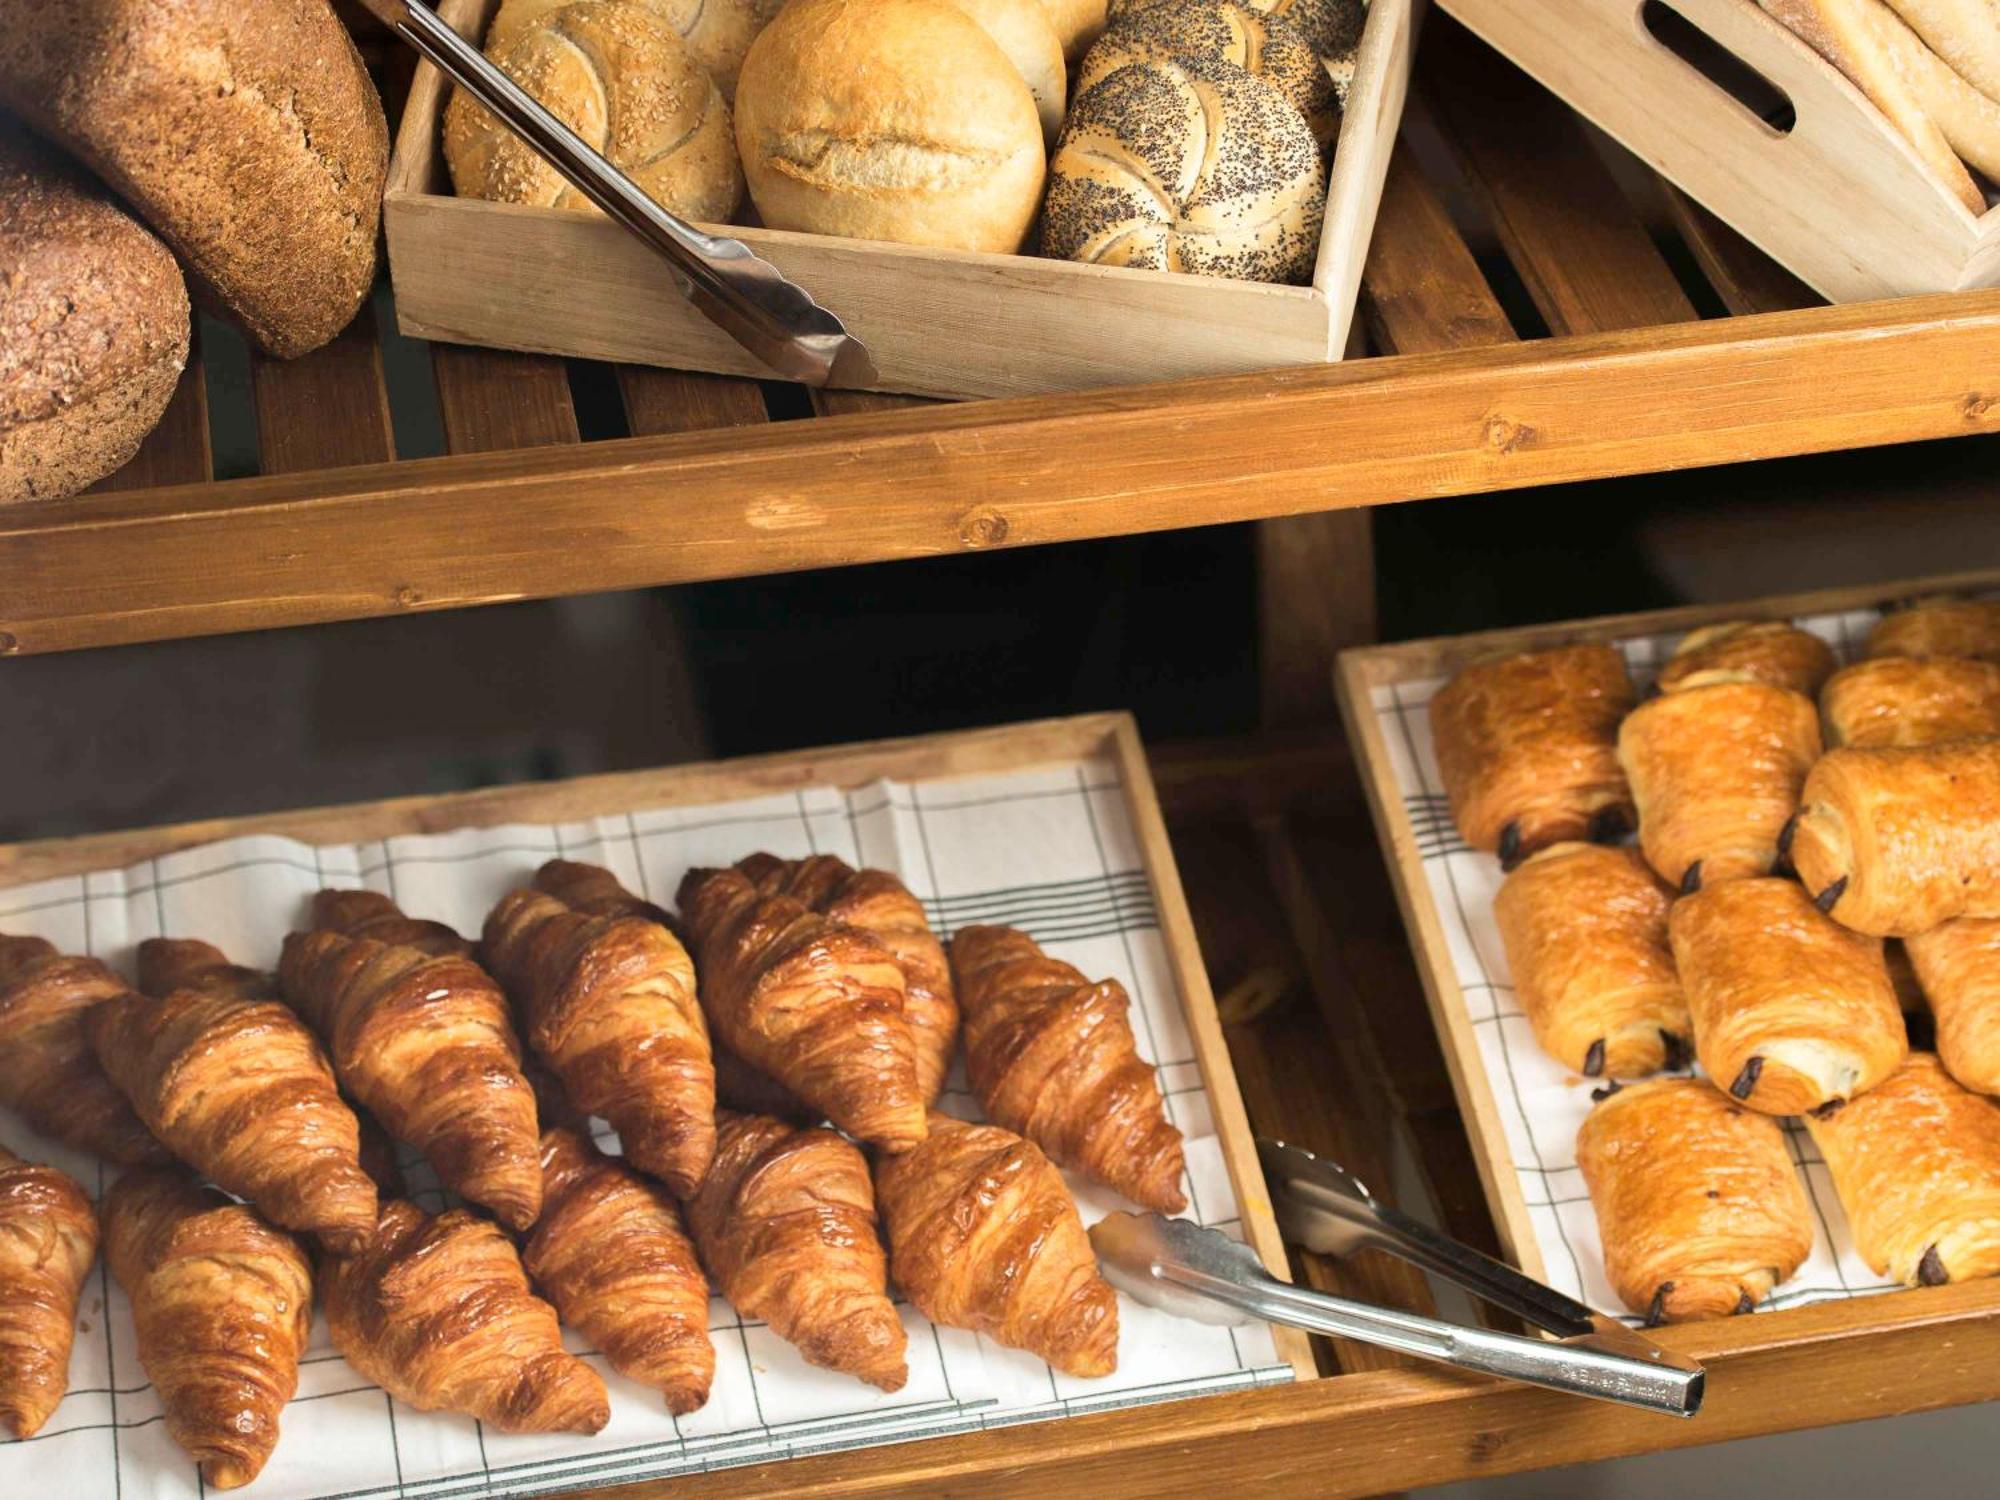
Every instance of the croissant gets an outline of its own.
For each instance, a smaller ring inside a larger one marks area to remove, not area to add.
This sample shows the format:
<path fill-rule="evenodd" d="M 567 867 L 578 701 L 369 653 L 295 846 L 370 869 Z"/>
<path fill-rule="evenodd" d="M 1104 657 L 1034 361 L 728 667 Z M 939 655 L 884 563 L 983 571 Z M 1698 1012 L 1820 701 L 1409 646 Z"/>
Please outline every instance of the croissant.
<path fill-rule="evenodd" d="M 160 1400 L 169 1434 L 196 1462 L 205 1485 L 225 1489 L 246 1485 L 261 1471 L 279 1439 L 279 1413 L 293 1395 L 312 1320 L 312 1267 L 300 1243 L 253 1213 L 174 1169 L 125 1173 L 106 1196 L 103 1208 L 106 1261 L 131 1302 L 140 1363 Z"/>
<path fill-rule="evenodd" d="M 80 1291 L 98 1250 L 98 1219 L 87 1196 L 77 1182 L 53 1167 L 29 1164 L 0 1147 L 0 1424 L 18 1438 L 30 1437 L 40 1429 L 65 1395 Z"/>
<path fill-rule="evenodd" d="M 1610 1089 L 1587 1117 L 1578 1135 L 1576 1155 L 1597 1217 L 1607 1273 L 1622 1302 L 1652 1325 L 1747 1313 L 1797 1270 L 1813 1248 L 1812 1214 L 1776 1119 L 1741 1108 L 1702 1079 L 1658 1078 Z"/>
<path fill-rule="evenodd" d="M 814 1365 L 848 1374 L 890 1392 L 907 1381 L 906 1332 L 887 1294 L 887 1267 L 876 1224 L 875 1196 L 866 1163 L 855 1146 L 829 1129 L 795 1129 L 778 1120 L 723 1111 L 718 1113 L 716 1154 L 709 1173 L 685 1210 L 703 1264 L 726 1299 L 747 1319 L 762 1319 Z"/>
<path fill-rule="evenodd" d="M 1709 681 L 1652 699 L 1629 715 L 1618 732 L 1618 754 L 1637 802 L 1641 846 L 1651 866 L 1684 894 L 1716 881 L 1768 875 L 1778 862 L 1780 841 L 1808 769 L 1821 751 L 1817 713 L 1811 700 L 1793 691 L 1750 680 Z"/>
<path fill-rule="evenodd" d="M 373 1238 L 358 1255 L 329 1257 L 321 1269 L 321 1292 L 333 1344 L 361 1376 L 416 1409 L 463 1412 L 502 1432 L 598 1432 L 609 1419 L 608 1393 L 593 1368 L 562 1348 L 556 1311 L 532 1293 L 516 1249 L 497 1226 L 461 1209 L 433 1217 L 405 1200 L 385 1203 Z"/>
<path fill-rule="evenodd" d="M 890 1150 L 906 1149 L 924 1136 L 924 1109 L 917 1078 L 914 1041 L 902 1008 L 906 981 L 894 957 L 867 933 L 831 922 L 789 896 L 762 896 L 740 870 L 691 870 L 680 888 L 680 905 L 696 957 L 701 1002 L 715 1031 L 743 1060 L 781 1082 L 845 1131 Z"/>
<path fill-rule="evenodd" d="M 1565 842 L 1539 852 L 1507 874 L 1494 900 L 1493 911 L 1517 997 L 1544 1052 L 1587 1077 L 1630 1078 L 1685 1066 L 1690 1054 L 1691 1019 L 1668 941 L 1669 894 L 1637 850 Z"/>
<path fill-rule="evenodd" d="M 184 1161 L 281 1227 L 318 1234 L 334 1249 L 356 1249 L 374 1229 L 376 1187 L 359 1162 L 359 1122 L 339 1097 L 331 1067 L 311 1033 L 261 973 L 229 965 L 222 954 L 205 943 L 151 939 L 139 947 L 140 980 L 157 999 L 130 993 L 107 1000 L 90 1012 L 89 1031 L 99 1061 L 155 1136 Z"/>
<path fill-rule="evenodd" d="M 2000 601 L 1937 598 L 1915 601 L 1910 607 L 1885 615 L 1870 632 L 1865 648 L 1870 657 L 1890 656 L 1971 658 L 2000 663 Z"/>
<path fill-rule="evenodd" d="M 16 1110 L 36 1132 L 123 1165 L 164 1164 L 172 1160 L 165 1148 L 151 1135 L 115 1084 L 105 1075 L 91 1048 L 87 1026 L 88 1012 L 104 1001 L 131 993 L 123 981 L 95 958 L 62 955 L 42 938 L 0 936 L 0 1102 Z"/>
<path fill-rule="evenodd" d="M 524 887 L 507 894 L 487 917 L 481 953 L 514 1002 L 531 1049 L 548 1065 L 577 1109 L 607 1119 L 619 1134 L 624 1154 L 635 1166 L 662 1179 L 679 1196 L 691 1193 L 707 1169 L 714 1145 L 715 1075 L 692 964 L 680 942 L 662 924 L 638 915 L 587 915 L 542 890 Z"/>
<path fill-rule="evenodd" d="M 915 1306 L 935 1323 L 969 1329 L 1036 1355 L 1066 1374 L 1086 1378 L 1111 1374 L 1117 1365 L 1118 1317 L 1115 1294 L 1098 1273 L 1096 1259 L 1074 1203 L 1058 1172 L 1036 1145 L 996 1125 L 972 1124 L 934 1113 L 925 1141 L 902 1156 L 878 1156 L 875 1183 L 890 1246 L 891 1276 Z"/>
<path fill-rule="evenodd" d="M 1126 991 L 1115 979 L 1092 983 L 1072 965 L 1047 956 L 1028 935 L 1006 927 L 973 926 L 956 933 L 950 952 L 965 1013 L 967 1072 L 972 1089 L 993 1121 L 1031 1140 L 1054 1160 L 1112 1188 L 1140 1205 L 1173 1215 L 1187 1206 L 1180 1184 L 1184 1165 L 1181 1132 L 1168 1122 L 1153 1068 L 1136 1054 Z"/>
<path fill-rule="evenodd" d="M 1790 842 L 1790 854 L 1799 874 L 1822 908 L 1851 929 L 1878 935 L 1909 937 L 1957 917 L 2000 917 L 2000 741 L 1985 740 L 1926 747 L 1834 750 L 1812 767 Z"/>
<path fill-rule="evenodd" d="M 1934 1285 L 2000 1274 L 2000 1106 L 1957 1085 L 1930 1054 L 1913 1053 L 1899 1071 L 1877 1088 L 1827 1116 L 1806 1121 L 1852 1227 L 1858 1251 L 1873 1270 L 1908 1285 Z"/>
<path fill-rule="evenodd" d="M 1980 1094 L 2000 1094 L 2000 920 L 1967 918 L 1944 923 L 1928 932 L 1906 938 L 1903 943 L 1935 1022 L 1936 1051 L 1942 1064 L 1959 1084 Z"/>
<path fill-rule="evenodd" d="M 672 929 L 670 916 L 661 907 L 629 892 L 611 871 L 603 867 L 561 859 L 544 862 L 534 877 L 534 887 L 558 899 L 573 910 L 592 916 L 617 917 L 638 917 Z"/>
<path fill-rule="evenodd" d="M 432 956 L 473 956 L 473 945 L 452 928 L 437 921 L 408 917 L 387 895 L 362 889 L 324 889 L 314 894 L 310 927 L 368 939 L 390 946 L 412 947 Z"/>
<path fill-rule="evenodd" d="M 586 1138 L 566 1130 L 549 1130 L 542 1138 L 544 1212 L 521 1249 L 525 1269 L 554 1305 L 563 1323 L 589 1338 L 621 1374 L 664 1392 L 668 1409 L 678 1416 L 696 1410 L 706 1402 L 715 1370 L 715 1353 L 707 1330 L 708 1287 L 675 1205 L 661 1190 L 595 1149 Z"/>
<path fill-rule="evenodd" d="M 1583 643 L 1466 665 L 1432 698 L 1429 713 L 1439 773 L 1460 835 L 1475 849 L 1497 852 L 1504 868 L 1555 842 L 1616 837 L 1633 826 L 1633 801 L 1615 754 L 1616 727 L 1636 698 L 1623 658 L 1609 645 Z"/>
<path fill-rule="evenodd" d="M 785 861 L 763 852 L 738 861 L 736 868 L 754 881 L 761 895 L 788 895 L 834 922 L 858 929 L 875 938 L 893 957 L 905 975 L 904 1013 L 914 1040 L 919 1089 L 926 1105 L 934 1103 L 944 1086 L 961 1019 L 943 946 L 928 925 L 921 903 L 893 873 L 876 869 L 856 870 L 832 855 L 815 855 L 801 861 Z"/>
<path fill-rule="evenodd" d="M 519 1050 L 498 985 L 470 959 L 454 952 L 433 956 L 421 948 L 319 929 L 286 937 L 278 977 L 286 998 L 325 1043 L 340 1082 L 397 1137 L 425 1154 L 448 1189 L 491 1210 L 517 1230 L 532 1224 L 540 1209 L 539 1131 L 533 1091 L 521 1071 Z"/>
<path fill-rule="evenodd" d="M 1751 680 L 1813 696 L 1834 671 L 1837 662 L 1831 647 L 1815 635 L 1783 621 L 1736 621 L 1699 628 L 1683 638 L 1658 673 L 1657 686 L 1663 694 L 1711 681 Z"/>
<path fill-rule="evenodd" d="M 1697 1053 L 1708 1078 L 1756 1111 L 1785 1117 L 1823 1108 L 1874 1087 L 1895 1070 L 1907 1052 L 1907 1034 L 1880 940 L 1849 931 L 1822 915 L 1795 881 L 1768 878 L 1721 883 L 1675 903 L 1669 922 L 1673 952 L 1691 1012 Z"/>
<path fill-rule="evenodd" d="M 1958 739 L 2000 736 L 2000 665 L 1972 659 L 1883 657 L 1858 662 L 1837 672 L 1821 689 L 1821 708 L 1827 746 L 1866 748 L 1935 744 Z"/>

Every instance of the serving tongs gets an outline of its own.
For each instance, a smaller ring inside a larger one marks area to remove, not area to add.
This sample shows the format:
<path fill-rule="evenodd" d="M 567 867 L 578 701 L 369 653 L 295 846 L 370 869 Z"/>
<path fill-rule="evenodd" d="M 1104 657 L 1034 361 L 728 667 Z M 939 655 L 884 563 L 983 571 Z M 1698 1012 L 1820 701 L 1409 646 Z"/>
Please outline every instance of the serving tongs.
<path fill-rule="evenodd" d="M 1108 1281 L 1144 1303 L 1203 1322 L 1240 1323 L 1259 1319 L 1364 1342 L 1486 1374 L 1689 1418 L 1700 1406 L 1706 1374 L 1698 1363 L 1659 1347 L 1633 1330 L 1379 1202 L 1353 1174 L 1300 1148 L 1261 1138 L 1257 1144 L 1280 1228 L 1287 1240 L 1317 1253 L 1339 1256 L 1374 1247 L 1415 1264 L 1557 1336 L 1553 1340 L 1509 1335 L 1371 1305 L 1294 1286 L 1269 1275 L 1252 1249 L 1211 1228 L 1154 1214 L 1114 1213 L 1091 1228 L 1090 1236 Z"/>
<path fill-rule="evenodd" d="M 660 206 L 419 0 L 362 0 L 368 10 L 486 108 L 590 200 L 664 259 L 681 295 L 775 373 L 811 385 L 870 386 L 879 379 L 864 346 L 833 314 L 739 240 L 707 234 Z"/>

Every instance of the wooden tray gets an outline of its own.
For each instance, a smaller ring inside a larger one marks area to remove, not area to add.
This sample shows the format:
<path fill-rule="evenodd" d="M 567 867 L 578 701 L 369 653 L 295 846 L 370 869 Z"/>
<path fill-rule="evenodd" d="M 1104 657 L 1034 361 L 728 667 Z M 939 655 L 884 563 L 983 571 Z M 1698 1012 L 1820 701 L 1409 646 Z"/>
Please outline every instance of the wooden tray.
<path fill-rule="evenodd" d="M 1445 9 L 1818 292 L 1840 302 L 2000 284 L 2000 206 L 1976 216 L 1952 195 L 1884 116 L 1849 80 L 1750 0 L 1668 0 L 1670 10 L 1789 100 L 1796 123 L 1777 129 L 1666 45 L 1647 24 L 1648 0 L 1439 0 Z"/>
<path fill-rule="evenodd" d="M 1371 4 L 1332 169 L 1318 254 L 1310 286 L 1294 287 L 1084 264 L 1025 255 L 974 254 L 753 228 L 728 229 L 804 286 L 867 344 L 883 389 L 946 396 L 1013 395 L 1339 360 L 1345 349 L 1364 259 L 1404 101 L 1415 40 L 1415 0 L 1377 0 Z M 656 257 L 603 217 L 454 197 L 438 141 L 449 84 L 427 63 L 418 71 L 395 147 L 384 210 L 401 329 L 431 339 L 749 375 L 771 373 L 682 301 Z M 480 38 L 499 0 L 444 0 L 439 13 L 467 37 Z"/>

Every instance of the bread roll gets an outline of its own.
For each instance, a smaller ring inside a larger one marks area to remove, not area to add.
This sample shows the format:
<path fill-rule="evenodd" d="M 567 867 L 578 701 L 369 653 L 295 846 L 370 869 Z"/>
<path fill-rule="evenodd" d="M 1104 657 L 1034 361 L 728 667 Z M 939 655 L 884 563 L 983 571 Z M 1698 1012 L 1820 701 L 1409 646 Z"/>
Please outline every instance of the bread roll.
<path fill-rule="evenodd" d="M 1063 122 L 1068 86 L 1068 75 L 1060 39 L 1041 0 L 950 0 L 953 5 L 978 23 L 1009 58 L 1028 86 L 1041 121 L 1045 147 L 1052 150 Z"/>
<path fill-rule="evenodd" d="M 15 123 L 0 116 L 0 503 L 69 497 L 127 462 L 160 417 L 186 364 L 190 309 L 180 271 L 167 248 L 113 204 L 94 182 L 28 140 Z"/>
<path fill-rule="evenodd" d="M 1303 118 L 1273 85 L 1223 60 L 1186 58 L 1128 63 L 1078 95 L 1052 165 L 1042 227 L 1046 253 L 1079 261 L 1275 282 L 1305 283 L 1314 264 L 1324 200 L 1318 151 Z"/>
<path fill-rule="evenodd" d="M 733 98 L 738 72 L 751 43 L 782 5 L 783 0 L 633 0 L 656 12 L 682 37 L 695 61 L 714 78 L 726 100 Z M 502 57 L 530 24 L 575 0 L 503 0 L 488 27 L 484 42 L 489 57 Z"/>
<path fill-rule="evenodd" d="M 201 286 L 269 353 L 290 358 L 327 342 L 351 320 L 371 286 L 389 140 L 381 105 L 346 32 L 324 0 L 173 0 L 67 0 L 0 0 L 0 101 L 83 160 L 175 249 Z"/>
<path fill-rule="evenodd" d="M 630 0 L 588 0 L 550 11 L 524 26 L 498 61 L 505 71 L 663 206 L 682 217 L 704 222 L 725 222 L 741 202 L 742 182 L 726 105 L 715 82 L 694 62 L 681 38 L 653 7 Z M 444 116 L 443 149 L 458 193 L 490 200 L 595 212 L 595 205 L 463 90 L 455 92 Z"/>
<path fill-rule="evenodd" d="M 1061 43 L 1066 61 L 1072 63 L 1079 59 L 1104 30 L 1108 20 L 1106 0 L 1041 0 Z"/>
<path fill-rule="evenodd" d="M 1363 0 L 1245 0 L 1256 11 L 1284 18 L 1300 33 L 1324 65 L 1332 81 L 1340 106 L 1344 109 L 1367 16 Z M 1113 22 L 1161 4 L 1164 0 L 1110 0 L 1110 18 Z"/>
<path fill-rule="evenodd" d="M 1034 217 L 1047 165 L 1036 106 L 1021 73 L 981 27 L 945 0 L 792 0 L 752 46 L 739 80 L 735 131 L 750 191 L 765 223 L 775 228 L 965 250 L 1011 253 L 1019 250 Z"/>

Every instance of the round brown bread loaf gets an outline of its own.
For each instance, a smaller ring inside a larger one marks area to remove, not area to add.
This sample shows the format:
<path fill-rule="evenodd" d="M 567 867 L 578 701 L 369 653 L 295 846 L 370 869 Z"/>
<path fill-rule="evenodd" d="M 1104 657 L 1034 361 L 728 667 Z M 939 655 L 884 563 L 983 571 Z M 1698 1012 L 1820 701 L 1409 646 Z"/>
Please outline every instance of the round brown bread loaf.
<path fill-rule="evenodd" d="M 951 0 L 952 4 L 979 24 L 1012 62 L 1028 86 L 1040 117 L 1046 147 L 1052 150 L 1062 124 L 1069 80 L 1060 40 L 1040 0 Z"/>
<path fill-rule="evenodd" d="M 291 357 L 326 343 L 352 319 L 371 285 L 388 144 L 382 108 L 345 31 L 324 0 L 0 0 L 0 101 L 84 161 L 177 251 L 199 283 L 269 353 Z"/>
<path fill-rule="evenodd" d="M 1304 283 L 1314 264 L 1324 197 L 1315 142 L 1299 113 L 1272 85 L 1223 60 L 1184 58 L 1126 64 L 1080 94 L 1072 107 L 1051 172 L 1043 220 L 1044 249 L 1050 255 L 1088 262 L 1276 282 Z"/>
<path fill-rule="evenodd" d="M 792 0 L 753 44 L 739 79 L 736 121 L 738 143 L 750 191 L 766 225 L 781 229 L 998 253 L 1018 251 L 1033 219 L 1046 169 L 1045 151 L 1034 101 L 1020 73 L 983 29 L 945 0 Z"/>
<path fill-rule="evenodd" d="M 159 419 L 186 362 L 189 339 L 189 303 L 173 254 L 80 172 L 28 141 L 17 126 L 0 116 L 0 503 L 70 497 L 127 462 Z"/>
<path fill-rule="evenodd" d="M 1076 62 L 1104 30 L 1107 23 L 1107 0 L 1041 0 L 1062 45 L 1066 61 Z"/>
<path fill-rule="evenodd" d="M 678 33 L 651 7 L 631 0 L 584 0 L 542 14 L 514 35 L 511 47 L 495 59 L 507 73 L 663 206 L 687 219 L 725 222 L 741 203 L 742 181 L 727 107 L 713 78 L 694 61 Z M 456 189 L 461 195 L 564 209 L 597 211 L 587 198 L 471 97 L 458 90 L 444 113 L 443 147 Z"/>
<path fill-rule="evenodd" d="M 692 58 L 714 78 L 726 99 L 732 99 L 742 60 L 753 40 L 783 4 L 783 0 L 635 0 L 660 14 L 685 41 Z M 490 58 L 503 56 L 529 24 L 576 0 L 503 0 L 488 27 L 484 46 Z"/>

